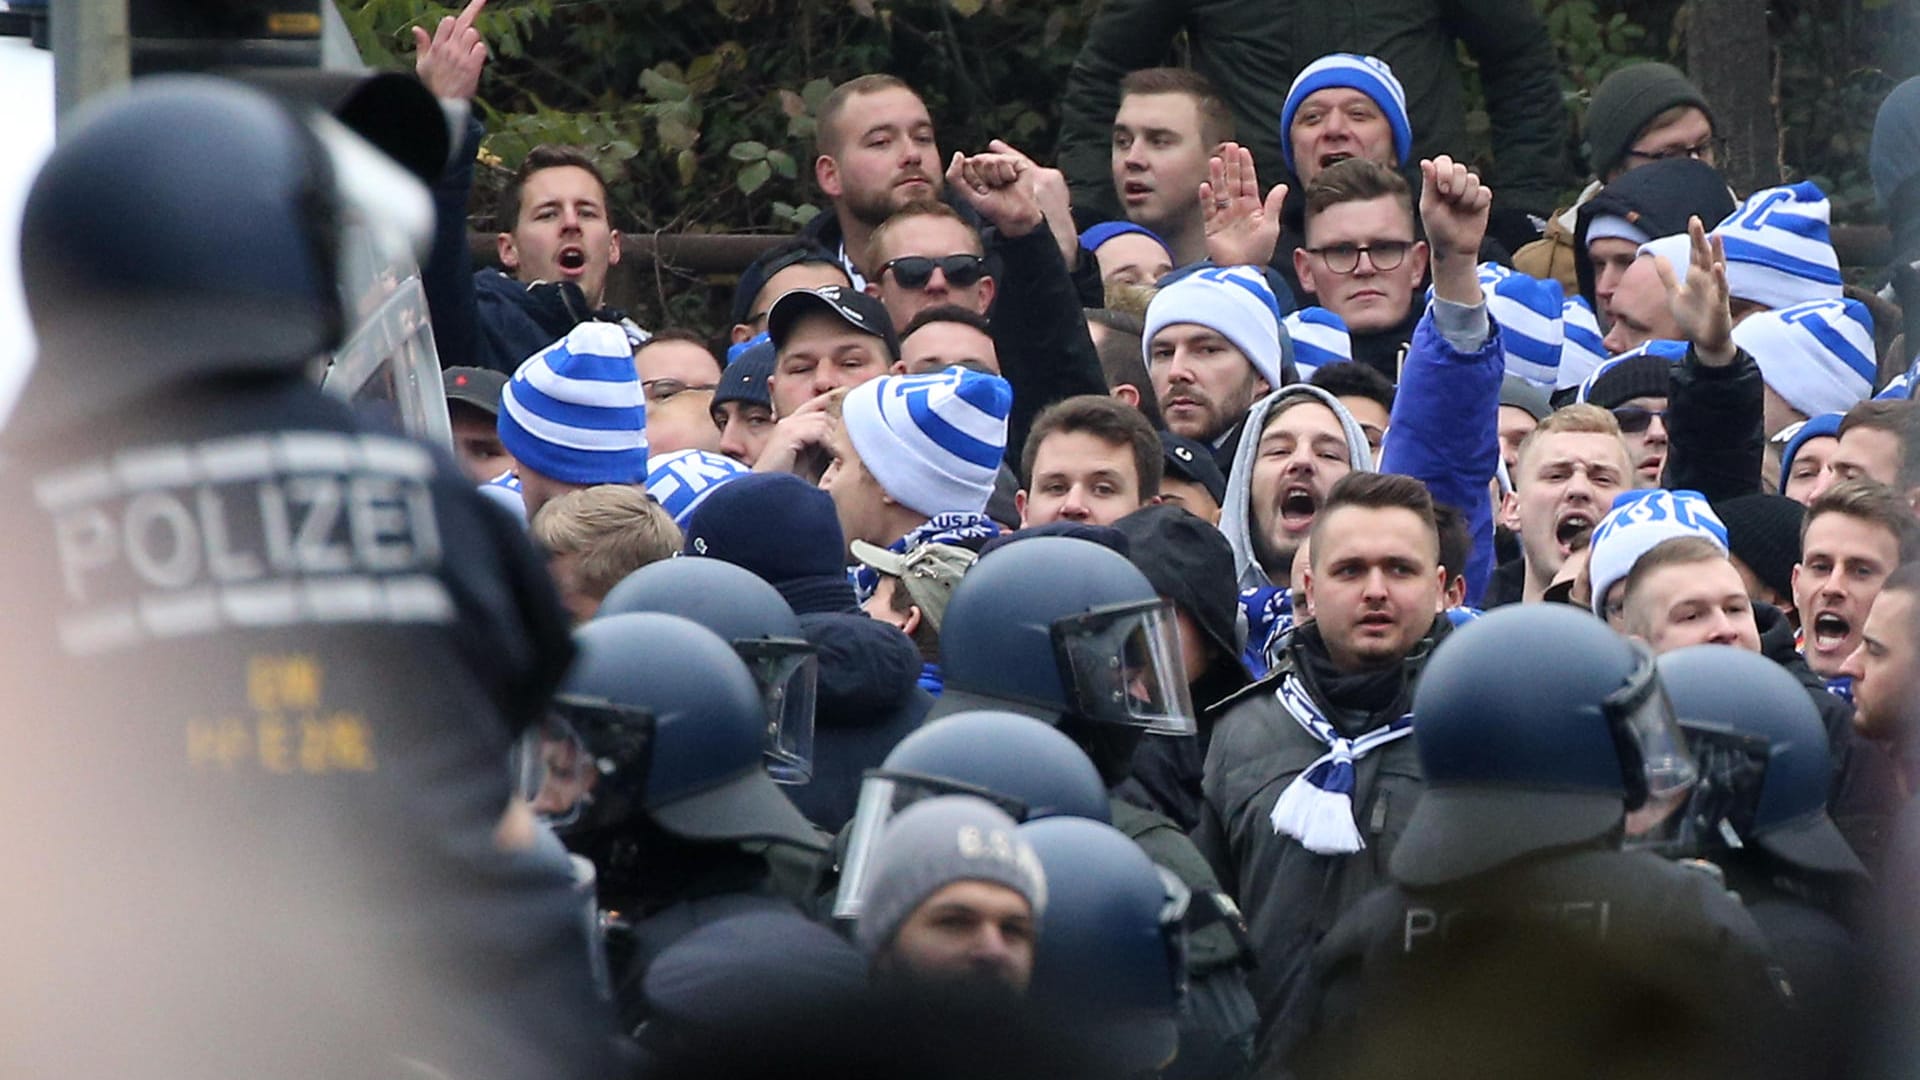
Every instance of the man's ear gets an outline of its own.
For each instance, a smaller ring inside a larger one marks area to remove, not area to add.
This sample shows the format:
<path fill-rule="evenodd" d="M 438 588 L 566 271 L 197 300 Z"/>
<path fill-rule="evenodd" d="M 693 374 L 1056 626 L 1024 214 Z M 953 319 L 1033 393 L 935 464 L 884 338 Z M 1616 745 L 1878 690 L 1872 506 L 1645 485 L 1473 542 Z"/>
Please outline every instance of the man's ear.
<path fill-rule="evenodd" d="M 1310 562 L 1308 566 L 1302 570 L 1302 597 L 1297 599 L 1294 605 L 1296 624 L 1300 619 L 1300 614 L 1303 610 L 1308 617 L 1312 617 L 1313 609 L 1314 574 Z"/>
<path fill-rule="evenodd" d="M 496 235 L 496 253 L 501 264 L 510 274 L 519 268 L 519 260 L 516 243 L 510 233 L 502 232 Z"/>
<path fill-rule="evenodd" d="M 991 276 L 983 277 L 979 285 L 979 295 L 981 299 L 981 309 L 980 314 L 984 315 L 990 309 L 997 290 L 997 284 Z"/>
<path fill-rule="evenodd" d="M 910 604 L 901 629 L 907 636 L 912 637 L 920 624 L 923 616 L 922 609 L 917 605 Z M 902 584 L 895 587 L 904 587 Z"/>
<path fill-rule="evenodd" d="M 1140 390 L 1131 383 L 1122 383 L 1110 389 L 1110 396 L 1133 408 L 1138 408 L 1142 397 Z"/>
<path fill-rule="evenodd" d="M 1447 569 L 1441 568 L 1442 591 L 1441 596 L 1442 612 L 1451 608 L 1464 606 L 1466 598 L 1466 581 L 1463 575 L 1454 576 L 1449 579 Z"/>
<path fill-rule="evenodd" d="M 1415 266 L 1414 287 L 1418 288 L 1426 283 L 1430 252 L 1429 247 L 1425 241 L 1415 241 L 1407 257 L 1413 261 Z"/>
<path fill-rule="evenodd" d="M 730 341 L 734 344 L 740 344 L 753 337 L 755 333 L 749 325 L 742 323 L 733 326 L 730 332 Z"/>
<path fill-rule="evenodd" d="M 1027 528 L 1027 514 L 1028 494 L 1025 489 L 1019 489 L 1015 495 L 1015 506 L 1020 518 L 1020 528 Z"/>
<path fill-rule="evenodd" d="M 1520 530 L 1520 525 L 1518 517 L 1518 500 L 1516 491 L 1510 491 L 1502 497 L 1501 504 L 1497 511 L 1496 518 L 1499 524 L 1505 527 L 1511 532 L 1518 534 Z"/>
<path fill-rule="evenodd" d="M 889 374 L 894 375 L 903 375 L 908 373 L 907 366 L 903 360 L 896 360 L 889 368 Z"/>
<path fill-rule="evenodd" d="M 611 230 L 610 235 L 610 245 L 608 259 L 609 266 L 619 264 L 621 257 L 621 234 L 616 230 Z"/>
<path fill-rule="evenodd" d="M 1296 276 L 1303 290 L 1310 295 L 1316 292 L 1309 270 L 1311 257 L 1303 246 L 1295 248 L 1292 254 Z"/>
<path fill-rule="evenodd" d="M 816 159 L 814 163 L 816 183 L 823 193 L 831 199 L 838 199 L 843 193 L 843 188 L 839 174 L 837 161 L 831 155 L 821 154 Z"/>

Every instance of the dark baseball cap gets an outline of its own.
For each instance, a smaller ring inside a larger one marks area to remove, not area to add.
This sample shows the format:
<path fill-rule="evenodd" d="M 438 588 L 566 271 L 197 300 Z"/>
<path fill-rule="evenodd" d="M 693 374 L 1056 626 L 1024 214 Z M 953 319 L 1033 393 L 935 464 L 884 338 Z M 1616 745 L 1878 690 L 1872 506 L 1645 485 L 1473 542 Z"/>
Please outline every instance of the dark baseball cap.
<path fill-rule="evenodd" d="M 474 406 L 493 416 L 497 416 L 500 408 L 503 389 L 508 381 L 508 376 L 492 369 L 477 367 L 456 366 L 443 369 L 443 382 L 445 395 L 449 403 L 458 402 Z"/>
<path fill-rule="evenodd" d="M 1226 478 L 1206 444 L 1162 430 L 1159 434 L 1163 449 L 1165 474 L 1173 478 L 1199 484 L 1207 490 L 1216 503 L 1225 503 Z"/>
<path fill-rule="evenodd" d="M 829 312 L 855 329 L 881 339 L 885 344 L 889 358 L 897 360 L 899 356 L 899 342 L 890 316 L 880 301 L 848 286 L 829 285 L 813 289 L 791 290 L 777 298 L 769 309 L 767 329 L 777 352 L 784 347 L 787 335 L 798 320 L 809 313 Z"/>

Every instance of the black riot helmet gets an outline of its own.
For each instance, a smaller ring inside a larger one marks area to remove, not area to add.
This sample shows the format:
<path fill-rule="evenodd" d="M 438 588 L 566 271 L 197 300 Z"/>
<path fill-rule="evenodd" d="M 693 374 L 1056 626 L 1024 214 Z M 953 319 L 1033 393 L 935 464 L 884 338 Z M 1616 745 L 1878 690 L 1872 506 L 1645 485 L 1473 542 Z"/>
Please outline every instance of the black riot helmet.
<path fill-rule="evenodd" d="M 798 617 L 778 591 L 755 573 L 721 559 L 687 556 L 657 561 L 632 572 L 611 589 L 598 609 L 597 618 L 637 612 L 659 612 L 689 618 L 729 642 L 754 676 L 767 710 L 766 767 L 775 780 L 784 783 L 806 783 L 811 777 L 818 664 L 815 647 L 807 640 Z"/>
<path fill-rule="evenodd" d="M 1046 1015 L 1099 1047 L 1116 1075 L 1151 1075 L 1172 1060 L 1178 1047 L 1177 1020 L 1186 987 L 1186 919 L 1191 894 L 1175 875 L 1156 866 L 1136 843 L 1113 827 L 1082 819 L 1052 818 L 1020 825 L 1018 832 L 1037 853 L 1047 882 L 1047 906 L 1040 916 L 1029 997 Z"/>
<path fill-rule="evenodd" d="M 338 287 L 343 261 L 381 251 L 418 254 L 431 235 L 435 212 L 427 189 L 391 159 L 320 111 L 289 106 L 258 90 L 210 76 L 158 76 L 87 109 L 43 165 L 28 195 L 21 224 L 22 278 L 40 352 L 8 434 L 21 440 L 199 376 L 298 372 L 341 341 L 348 316 Z"/>
<path fill-rule="evenodd" d="M 1434 885 L 1490 870 L 1531 853 L 1598 842 L 1629 825 L 1627 811 L 1669 811 L 1684 797 L 1696 774 L 1649 653 L 1584 612 L 1560 604 L 1527 604 L 1500 608 L 1454 631 L 1435 649 L 1422 674 L 1413 702 L 1413 732 L 1427 787 L 1390 862 L 1392 875 L 1411 886 Z"/>
<path fill-rule="evenodd" d="M 1701 774 L 1687 808 L 1688 835 L 1699 853 L 1708 854 L 1755 847 L 1789 865 L 1814 872 L 1865 875 L 1865 869 L 1826 811 L 1832 768 L 1827 735 L 1817 709 L 1799 682 L 1779 664 L 1757 653 L 1725 645 L 1702 644 L 1663 655 L 1656 661 L 1659 672 Z"/>
<path fill-rule="evenodd" d="M 930 722 L 902 739 L 889 753 L 880 767 L 866 772 L 848 838 L 834 914 L 841 918 L 856 918 L 861 912 L 871 855 L 891 820 L 907 807 L 928 798 L 958 794 L 973 795 L 993 802 L 1017 821 L 1063 816 L 1110 822 L 1110 800 L 1102 778 L 1086 754 L 1068 736 L 1030 717 L 1004 711 L 978 710 L 953 715 Z"/>
<path fill-rule="evenodd" d="M 642 819 L 676 838 L 693 841 L 774 840 L 817 848 L 818 835 L 762 769 L 765 709 L 750 673 L 726 642 L 690 620 L 657 613 L 633 613 L 592 620 L 574 633 L 577 655 L 551 705 L 549 720 L 522 748 L 522 773 L 533 772 L 534 804 L 564 837 L 616 829 Z"/>
<path fill-rule="evenodd" d="M 1067 537 L 1041 536 L 1004 545 L 982 558 L 957 585 L 941 625 L 942 696 L 936 715 L 977 708 L 1009 708 L 1055 723 L 1066 717 L 1169 734 L 1192 734 L 1194 723 L 1173 609 L 1126 557 L 1096 543 Z"/>

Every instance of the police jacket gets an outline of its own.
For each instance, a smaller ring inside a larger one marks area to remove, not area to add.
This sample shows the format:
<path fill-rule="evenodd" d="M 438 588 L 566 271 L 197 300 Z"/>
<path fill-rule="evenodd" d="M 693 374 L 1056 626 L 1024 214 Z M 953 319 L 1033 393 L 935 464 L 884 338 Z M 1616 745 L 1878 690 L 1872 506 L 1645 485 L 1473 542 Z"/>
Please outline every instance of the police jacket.
<path fill-rule="evenodd" d="M 0 574 L 12 637 L 0 654 L 0 713 L 21 719 L 0 789 L 37 807 L 34 847 L 14 851 L 13 872 L 48 886 L 22 892 L 9 922 L 33 932 L 4 951 L 45 974 L 48 1000 L 88 1000 L 101 1017 L 134 1017 L 171 1039 L 140 1050 L 155 1075 L 254 1074 L 381 1075 L 402 1052 L 430 1071 L 466 1077 L 599 1076 L 611 1022 L 592 987 L 588 933 L 566 860 L 502 851 L 494 836 L 509 799 L 508 746 L 542 710 L 571 653 L 564 615 L 522 529 L 483 500 L 450 460 L 410 441 L 365 429 L 348 407 L 292 374 L 196 381 L 36 443 L 9 447 Z M 76 1073 L 92 1074 L 84 1054 L 99 1049 L 75 1031 Z M 60 950 L 57 960 L 38 965 L 35 943 Z M 27 914 L 42 894 L 57 906 Z"/>
<path fill-rule="evenodd" d="M 1485 86 L 1499 171 L 1493 182 L 1508 205 L 1545 216 L 1564 182 L 1565 111 L 1559 106 L 1558 64 L 1536 8 L 1522 0 L 1463 3 L 1446 0 L 1373 0 L 1335 5 L 1283 0 L 1250 3 L 1227 0 L 1107 0 L 1091 25 L 1061 101 L 1060 165 L 1069 178 L 1075 205 L 1103 207 L 1107 217 L 1119 217 L 1110 172 L 1111 127 L 1119 107 L 1119 81 L 1129 72 L 1162 64 L 1175 35 L 1184 29 L 1191 44 L 1191 66 L 1210 80 L 1233 111 L 1238 139 L 1252 150 L 1259 174 L 1269 186 L 1286 176 L 1277 121 L 1294 75 L 1317 58 L 1336 51 L 1371 54 L 1389 63 L 1405 90 L 1414 139 L 1413 159 L 1461 151 L 1468 145 L 1456 47 L 1463 42 L 1474 56 Z"/>
<path fill-rule="evenodd" d="M 1857 897 L 1855 882 L 1828 875 L 1802 873 L 1764 856 L 1743 857 L 1739 852 L 1715 857 L 1727 876 L 1728 888 L 1737 894 L 1765 938 L 1769 951 L 1790 986 L 1792 1007 L 1777 1035 L 1779 1060 L 1793 1062 L 1777 1074 L 1812 1077 L 1841 1075 L 1860 985 L 1858 977 L 1868 960 L 1849 924 Z"/>
<path fill-rule="evenodd" d="M 1756 602 L 1754 612 L 1763 654 L 1781 665 L 1802 683 L 1817 708 L 1828 736 L 1833 772 L 1827 810 L 1846 840 L 1871 873 L 1878 871 L 1894 817 L 1906 801 L 1896 765 L 1881 746 L 1864 738 L 1853 728 L 1853 707 L 1826 689 L 1822 678 L 1811 670 L 1795 647 L 1793 628 L 1779 608 Z"/>
<path fill-rule="evenodd" d="M 1735 1075 L 1726 1056 L 1750 1045 L 1782 1006 L 1781 987 L 1756 924 L 1713 875 L 1647 853 L 1589 849 L 1546 853 L 1439 887 L 1420 889 L 1388 884 L 1360 901 L 1332 930 L 1314 958 L 1321 1005 L 1313 1037 L 1295 1063 L 1301 1077 L 1360 1075 L 1464 1075 L 1461 1062 L 1470 1060 L 1479 1075 L 1523 1075 L 1540 1070 L 1524 1063 L 1577 1060 L 1594 1075 Z"/>
<path fill-rule="evenodd" d="M 1386 878 L 1388 859 L 1425 785 L 1411 736 L 1383 745 L 1355 762 L 1354 815 L 1366 848 L 1351 854 L 1321 856 L 1273 828 L 1269 816 L 1282 791 L 1328 749 L 1297 724 L 1275 697 L 1282 678 L 1298 673 L 1310 697 L 1342 734 L 1355 737 L 1406 714 L 1424 659 L 1452 627 L 1445 617 L 1437 617 L 1429 633 L 1397 669 L 1349 676 L 1334 670 L 1315 623 L 1298 626 L 1268 676 L 1228 702 L 1227 712 L 1216 725 L 1203 780 L 1205 804 L 1193 839 L 1245 913 L 1257 965 L 1247 979 L 1262 1017 L 1261 1062 L 1278 1062 L 1304 1031 L 1312 1011 L 1311 956 L 1316 945 L 1346 911 Z"/>

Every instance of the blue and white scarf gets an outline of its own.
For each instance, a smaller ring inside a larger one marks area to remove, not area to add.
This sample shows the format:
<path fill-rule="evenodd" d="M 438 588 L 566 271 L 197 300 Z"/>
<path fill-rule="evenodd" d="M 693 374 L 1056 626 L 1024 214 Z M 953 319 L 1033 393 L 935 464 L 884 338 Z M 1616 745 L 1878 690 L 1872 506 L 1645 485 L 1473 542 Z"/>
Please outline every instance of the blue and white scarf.
<path fill-rule="evenodd" d="M 1366 847 L 1355 820 L 1352 798 L 1356 782 L 1355 763 L 1376 749 L 1411 734 L 1411 713 L 1353 739 L 1344 738 L 1313 702 L 1296 674 L 1290 673 L 1283 678 L 1276 698 L 1307 734 L 1330 748 L 1284 789 L 1269 816 L 1275 833 L 1290 835 L 1315 854 L 1351 854 Z"/>
<path fill-rule="evenodd" d="M 944 543 L 977 549 L 984 541 L 999 535 L 1002 529 L 984 514 L 965 512 L 947 512 L 936 515 L 887 547 L 893 553 L 904 553 L 924 543 Z M 869 599 L 879 583 L 879 573 L 866 565 L 858 564 L 848 569 L 859 601 L 862 605 Z"/>

